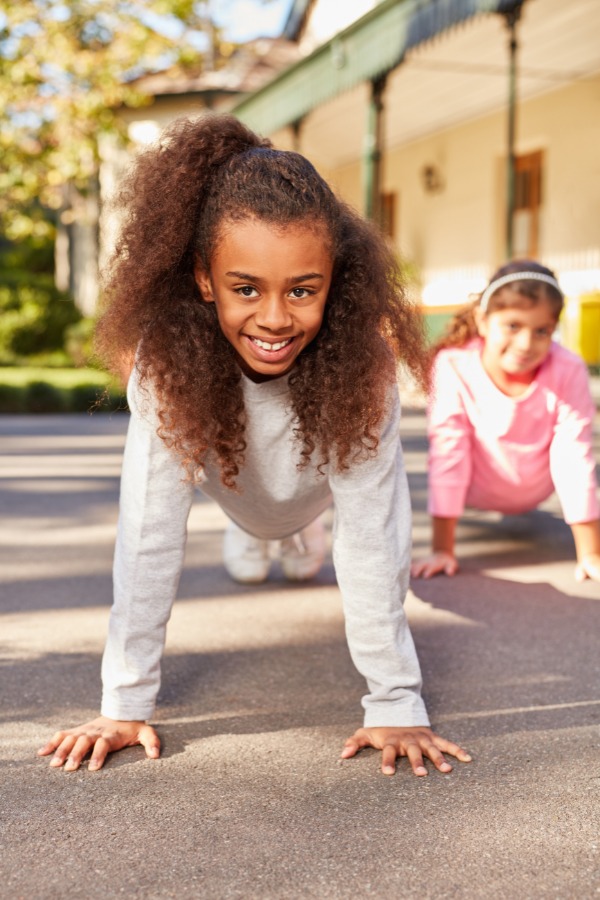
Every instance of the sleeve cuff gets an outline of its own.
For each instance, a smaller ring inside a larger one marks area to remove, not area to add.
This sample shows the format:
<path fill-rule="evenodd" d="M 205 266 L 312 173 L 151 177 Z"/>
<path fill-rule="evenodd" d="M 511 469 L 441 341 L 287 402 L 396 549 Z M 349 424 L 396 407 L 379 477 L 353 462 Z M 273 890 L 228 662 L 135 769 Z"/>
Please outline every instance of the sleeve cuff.
<path fill-rule="evenodd" d="M 455 486 L 437 486 L 434 488 L 430 487 L 428 502 L 428 511 L 430 515 L 445 518 L 458 518 L 464 513 L 464 503 L 466 491 L 466 487 L 462 485 Z"/>
<path fill-rule="evenodd" d="M 115 700 L 109 699 L 104 699 L 101 706 L 101 715 L 114 720 L 121 721 L 147 721 L 152 718 L 154 711 L 154 705 L 141 705 L 138 707 L 122 704 Z"/>
<path fill-rule="evenodd" d="M 397 727 L 430 726 L 430 721 L 423 700 L 418 694 L 408 702 L 398 703 L 374 703 L 362 702 L 365 708 L 364 721 L 364 728 L 387 727 Z"/>

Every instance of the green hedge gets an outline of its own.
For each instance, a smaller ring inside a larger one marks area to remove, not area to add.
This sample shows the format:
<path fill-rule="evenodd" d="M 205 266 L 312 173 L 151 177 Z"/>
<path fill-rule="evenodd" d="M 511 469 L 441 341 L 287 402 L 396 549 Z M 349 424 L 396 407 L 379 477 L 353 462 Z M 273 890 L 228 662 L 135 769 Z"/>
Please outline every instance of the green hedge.
<path fill-rule="evenodd" d="M 57 290 L 50 276 L 20 272 L 4 272 L 0 273 L 0 364 L 15 365 L 24 357 L 63 350 L 68 331 L 81 321 L 82 316 L 69 295 Z"/>
<path fill-rule="evenodd" d="M 0 413 L 62 413 L 99 411 L 110 412 L 126 409 L 126 401 L 123 389 L 105 373 L 91 369 L 42 369 L 22 367 L 16 368 L 0 367 Z"/>

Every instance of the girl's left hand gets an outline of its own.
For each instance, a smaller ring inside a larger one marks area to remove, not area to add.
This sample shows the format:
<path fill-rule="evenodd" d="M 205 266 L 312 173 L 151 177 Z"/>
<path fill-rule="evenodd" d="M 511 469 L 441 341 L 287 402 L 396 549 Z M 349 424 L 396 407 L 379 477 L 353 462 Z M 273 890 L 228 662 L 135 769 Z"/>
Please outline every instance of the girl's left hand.
<path fill-rule="evenodd" d="M 587 579 L 594 580 L 600 582 L 600 554 L 592 554 L 584 555 L 578 563 L 575 569 L 575 577 L 577 581 L 581 582 Z"/>
<path fill-rule="evenodd" d="M 424 764 L 423 756 L 431 760 L 439 771 L 446 773 L 451 771 L 452 767 L 443 756 L 443 752 L 448 753 L 463 762 L 470 762 L 472 757 L 458 745 L 434 733 L 428 726 L 414 726 L 410 727 L 379 727 L 358 729 L 353 736 L 346 741 L 341 757 L 345 759 L 355 756 L 362 748 L 369 747 L 382 750 L 382 774 L 393 775 L 396 768 L 395 764 L 397 757 L 407 756 L 415 775 L 424 776 L 428 774 Z"/>

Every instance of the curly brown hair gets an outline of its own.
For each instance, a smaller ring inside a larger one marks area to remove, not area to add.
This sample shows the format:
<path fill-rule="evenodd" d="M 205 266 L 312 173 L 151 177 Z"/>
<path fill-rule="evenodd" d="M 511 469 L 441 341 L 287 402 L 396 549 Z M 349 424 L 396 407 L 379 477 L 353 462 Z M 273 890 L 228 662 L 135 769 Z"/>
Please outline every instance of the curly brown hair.
<path fill-rule="evenodd" d="M 557 323 L 565 301 L 562 292 L 551 284 L 533 279 L 522 278 L 498 287 L 490 296 L 485 309 L 485 315 L 509 308 L 529 308 L 543 301 L 548 303 Z M 458 310 L 450 321 L 445 332 L 432 349 L 433 358 L 441 349 L 463 346 L 478 334 L 475 312 L 485 291 L 471 303 Z M 512 260 L 498 269 L 490 278 L 489 285 L 506 275 L 534 272 L 556 280 L 556 276 L 550 269 L 535 261 L 526 259 Z"/>
<path fill-rule="evenodd" d="M 332 461 L 340 471 L 377 448 L 377 428 L 384 414 L 388 389 L 395 379 L 397 363 L 404 363 L 422 387 L 426 387 L 427 367 L 421 315 L 405 297 L 397 261 L 381 233 L 336 196 L 310 163 L 301 154 L 276 150 L 230 115 L 206 115 L 197 119 L 179 119 L 164 132 L 158 144 L 140 153 L 116 200 L 125 213 L 120 236 L 105 279 L 104 308 L 97 330 L 97 349 L 112 370 L 123 371 L 123 359 L 135 360 L 142 384 L 151 385 L 158 401 L 161 437 L 193 468 L 201 466 L 208 450 L 217 455 L 223 483 L 232 488 L 244 460 L 245 413 L 240 370 L 232 348 L 219 328 L 214 304 L 202 302 L 193 271 L 198 264 L 207 272 L 224 223 L 256 219 L 278 225 L 303 224 L 325 228 L 333 260 L 333 275 L 322 325 L 316 338 L 299 356 L 288 380 L 303 466 L 316 450 L 320 465 Z"/>

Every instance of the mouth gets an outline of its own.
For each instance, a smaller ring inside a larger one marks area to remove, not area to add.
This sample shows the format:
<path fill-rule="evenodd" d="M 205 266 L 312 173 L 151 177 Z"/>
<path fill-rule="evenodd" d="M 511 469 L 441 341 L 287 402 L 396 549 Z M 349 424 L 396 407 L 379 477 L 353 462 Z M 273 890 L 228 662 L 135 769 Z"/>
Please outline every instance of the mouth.
<path fill-rule="evenodd" d="M 253 336 L 247 335 L 243 335 L 244 339 L 249 350 L 251 357 L 258 362 L 275 364 L 280 363 L 285 363 L 292 360 L 296 353 L 297 337 L 296 335 L 287 338 L 276 340 L 267 340 Z"/>
<path fill-rule="evenodd" d="M 513 355 L 512 360 L 513 358 L 513 363 L 520 367 L 530 365 L 534 362 L 533 358 L 529 356 L 521 356 Z"/>
<path fill-rule="evenodd" d="M 249 339 L 253 345 L 267 352 L 276 352 L 281 350 L 290 345 L 294 339 L 293 337 L 288 338 L 280 341 L 274 342 L 267 341 L 254 337 L 249 336 Z"/>

